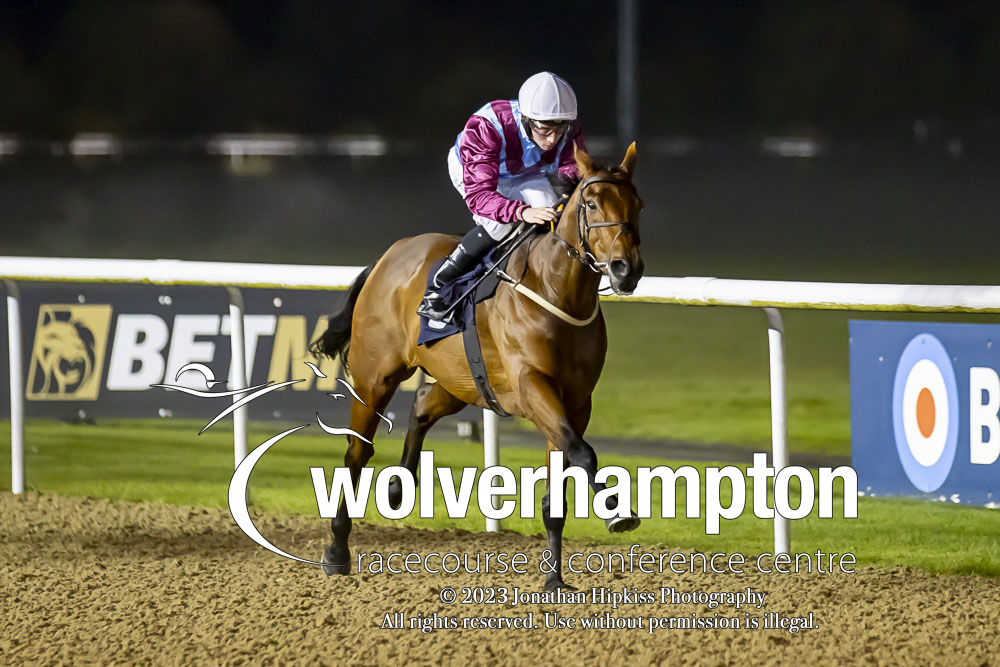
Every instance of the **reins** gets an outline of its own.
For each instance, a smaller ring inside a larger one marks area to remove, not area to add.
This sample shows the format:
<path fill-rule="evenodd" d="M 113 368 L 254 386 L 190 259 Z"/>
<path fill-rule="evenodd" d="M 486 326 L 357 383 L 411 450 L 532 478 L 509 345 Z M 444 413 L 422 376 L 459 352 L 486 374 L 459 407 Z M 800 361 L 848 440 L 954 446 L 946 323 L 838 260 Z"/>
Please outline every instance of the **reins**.
<path fill-rule="evenodd" d="M 624 177 L 608 176 L 595 176 L 585 179 L 578 187 L 578 200 L 576 208 L 577 225 L 583 252 L 564 239 L 554 228 L 550 232 L 556 240 L 564 246 L 569 256 L 582 263 L 596 273 L 607 275 L 609 262 L 600 262 L 590 249 L 589 240 L 590 229 L 617 226 L 619 230 L 612 241 L 612 246 L 623 233 L 635 234 L 638 244 L 638 236 L 635 223 L 630 221 L 607 221 L 591 222 L 587 214 L 587 207 L 583 194 L 586 188 L 596 183 L 609 183 L 622 186 L 637 194 L 631 182 Z M 515 279 L 502 270 L 498 270 L 497 275 L 514 289 L 563 321 L 577 327 L 587 326 L 595 320 L 600 310 L 600 300 L 596 301 L 593 313 L 586 319 L 576 318 L 547 301 L 537 293 L 523 285 L 520 279 Z"/>
<path fill-rule="evenodd" d="M 638 236 L 635 223 L 630 221 L 604 221 L 590 222 L 587 212 L 587 207 L 583 194 L 587 188 L 596 183 L 608 183 L 624 187 L 637 194 L 631 182 L 620 176 L 608 175 L 590 177 L 581 182 L 577 189 L 578 199 L 576 210 L 578 232 L 582 248 L 582 252 L 557 233 L 554 228 L 550 232 L 556 240 L 564 246 L 569 256 L 585 265 L 596 273 L 608 275 L 608 261 L 600 262 L 592 252 L 589 243 L 589 234 L 592 229 L 617 226 L 619 230 L 612 241 L 612 246 L 624 233 L 636 235 L 638 244 Z M 482 282 L 495 271 L 500 280 L 510 285 L 514 289 L 563 321 L 577 327 L 587 326 L 595 320 L 600 310 L 600 300 L 596 302 L 594 312 L 586 319 L 576 318 L 546 300 L 534 291 L 522 284 L 521 279 L 515 279 L 498 267 L 526 240 L 533 236 L 537 230 L 535 226 L 530 226 L 520 232 L 501 257 L 460 296 L 451 305 L 444 313 L 450 313 L 467 298 L 471 296 Z M 528 263 L 526 258 L 525 267 L 526 272 Z"/>
<path fill-rule="evenodd" d="M 606 176 L 595 176 L 585 179 L 578 187 L 578 198 L 576 210 L 578 233 L 583 252 L 567 241 L 553 229 L 551 233 L 566 249 L 568 255 L 597 273 L 607 275 L 608 261 L 600 262 L 590 249 L 589 238 L 590 230 L 596 228 L 619 226 L 619 230 L 612 241 L 612 246 L 623 233 L 634 234 L 639 244 L 635 223 L 631 221 L 607 221 L 591 222 L 587 213 L 587 206 L 583 196 L 585 189 L 596 183 L 607 183 L 622 186 L 637 195 L 634 185 L 624 177 L 610 175 Z"/>
<path fill-rule="evenodd" d="M 444 311 L 445 315 L 449 314 L 454 310 L 467 298 L 473 295 L 476 289 L 495 271 L 500 279 L 509 279 L 506 273 L 498 268 L 525 240 L 533 236 L 537 231 L 532 225 L 528 225 L 525 229 L 521 230 L 516 238 L 510 242 L 510 246 L 499 259 L 496 260 L 493 266 L 489 267 L 484 274 L 474 281 L 472 285 L 460 296 Z"/>

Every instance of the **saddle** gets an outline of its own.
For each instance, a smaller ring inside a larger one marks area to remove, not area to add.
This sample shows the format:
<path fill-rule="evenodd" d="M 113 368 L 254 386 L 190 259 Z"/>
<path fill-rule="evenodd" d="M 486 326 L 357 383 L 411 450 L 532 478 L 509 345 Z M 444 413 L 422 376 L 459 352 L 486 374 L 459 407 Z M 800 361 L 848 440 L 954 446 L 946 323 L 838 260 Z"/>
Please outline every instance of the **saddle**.
<path fill-rule="evenodd" d="M 477 304 L 493 297 L 501 280 L 500 273 L 504 272 L 515 248 L 540 229 L 534 225 L 529 225 L 527 229 L 519 229 L 486 255 L 483 260 L 458 279 L 438 290 L 444 300 L 454 307 L 452 319 L 439 328 L 432 328 L 427 318 L 421 317 L 418 345 L 429 346 L 441 339 L 463 332 L 463 342 L 469 367 L 479 392 L 490 409 L 501 416 L 510 416 L 500 405 L 490 385 L 475 321 L 475 308 Z M 444 260 L 434 263 L 428 274 L 428 287 L 433 276 Z"/>

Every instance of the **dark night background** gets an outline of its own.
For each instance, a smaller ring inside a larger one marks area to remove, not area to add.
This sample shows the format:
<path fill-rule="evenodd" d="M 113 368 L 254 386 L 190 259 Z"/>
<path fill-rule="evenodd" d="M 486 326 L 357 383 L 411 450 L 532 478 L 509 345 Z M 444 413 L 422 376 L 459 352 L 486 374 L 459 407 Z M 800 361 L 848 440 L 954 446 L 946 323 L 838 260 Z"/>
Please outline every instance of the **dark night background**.
<path fill-rule="evenodd" d="M 403 136 L 446 136 L 468 112 L 469 100 L 489 99 L 516 87 L 543 62 L 575 84 L 590 128 L 605 134 L 614 130 L 613 105 L 602 103 L 614 93 L 617 5 L 613 2 L 508 2 L 488 8 L 477 3 L 382 0 L 376 3 L 240 0 L 132 1 L 4 0 L 0 5 L 0 76 L 5 102 L 0 108 L 0 124 L 9 130 L 53 135 L 89 130 L 152 133 L 232 131 L 379 132 Z M 753 2 L 691 0 L 640 3 L 642 129 L 651 134 L 808 130 L 825 134 L 860 132 L 905 133 L 914 120 L 922 119 L 973 132 L 995 132 L 1000 98 L 1000 2 L 867 1 L 819 2 L 812 0 Z"/>
<path fill-rule="evenodd" d="M 557 72 L 575 85 L 587 136 L 615 136 L 618 3 L 604 1 L 471 3 L 392 0 L 369 3 L 241 0 L 125 1 L 0 0 L 0 137 L 17 137 L 21 151 L 0 157 L 0 208 L 7 254 L 140 257 L 363 264 L 398 236 L 433 230 L 460 231 L 471 223 L 448 181 L 443 154 L 470 113 L 490 99 L 514 96 L 523 78 L 541 69 Z M 744 277 L 993 282 L 1000 194 L 1000 2 L 865 1 L 659 2 L 639 1 L 639 185 L 646 201 L 644 247 L 651 274 Z M 376 134 L 387 139 L 390 152 L 383 157 L 308 156 L 261 158 L 235 168 L 226 158 L 184 148 L 216 133 Z M 112 157 L 69 156 L 60 147 L 82 132 L 112 133 L 131 144 Z M 774 136 L 800 137 L 823 147 L 817 158 L 779 157 L 762 148 Z"/>

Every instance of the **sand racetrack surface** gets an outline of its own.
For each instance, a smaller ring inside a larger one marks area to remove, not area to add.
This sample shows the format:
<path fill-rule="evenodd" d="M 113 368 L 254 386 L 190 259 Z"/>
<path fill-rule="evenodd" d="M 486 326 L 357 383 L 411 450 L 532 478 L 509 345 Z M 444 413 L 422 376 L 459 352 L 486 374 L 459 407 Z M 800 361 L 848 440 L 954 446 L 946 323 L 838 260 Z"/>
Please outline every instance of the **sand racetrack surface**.
<path fill-rule="evenodd" d="M 442 588 L 484 587 L 520 587 L 522 593 L 542 591 L 537 559 L 546 545 L 540 536 L 424 531 L 412 528 L 355 524 L 352 546 L 356 552 L 524 553 L 533 557 L 528 574 L 372 574 L 326 577 L 316 567 L 286 560 L 260 547 L 241 532 L 227 512 L 220 510 L 3 493 L 0 497 L 0 664 L 106 663 L 229 664 L 577 664 L 580 659 L 599 664 L 759 664 L 876 663 L 974 665 L 997 663 L 1000 644 L 1000 586 L 996 580 L 974 577 L 935 577 L 915 570 L 859 568 L 855 574 L 639 574 L 567 574 L 566 580 L 589 594 L 592 587 L 645 592 L 671 586 L 678 592 L 766 592 L 762 607 L 722 605 L 712 610 L 705 603 L 594 604 L 590 603 L 446 604 L 440 600 Z M 786 618 L 813 615 L 814 629 L 655 629 L 545 629 L 545 613 L 571 619 L 610 615 L 617 618 L 686 617 L 764 619 L 775 612 Z M 315 558 L 329 537 L 327 522 L 317 518 L 258 516 L 255 524 L 274 544 L 304 558 Z M 427 633 L 408 628 L 411 619 L 436 613 L 441 618 L 531 617 L 539 629 L 440 629 Z M 567 542 L 567 552 L 604 553 L 622 548 Z M 405 629 L 381 629 L 387 613 L 403 613 Z M 668 547 L 641 545 L 645 552 L 671 551 Z"/>

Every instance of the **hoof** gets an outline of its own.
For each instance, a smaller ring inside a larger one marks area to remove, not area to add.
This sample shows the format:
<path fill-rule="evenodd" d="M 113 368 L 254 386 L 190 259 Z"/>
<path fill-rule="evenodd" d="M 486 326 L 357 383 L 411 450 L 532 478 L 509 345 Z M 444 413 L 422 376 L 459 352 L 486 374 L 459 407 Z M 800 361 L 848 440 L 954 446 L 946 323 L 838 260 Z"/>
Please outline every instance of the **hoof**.
<path fill-rule="evenodd" d="M 567 591 L 573 591 L 578 590 L 577 587 L 569 585 L 564 582 L 560 579 L 553 579 L 545 581 L 544 590 L 548 592 L 554 592 L 561 589 Z"/>
<path fill-rule="evenodd" d="M 336 574 L 343 575 L 349 575 L 351 572 L 351 567 L 349 564 L 345 565 L 340 565 L 324 562 L 321 566 L 323 571 L 328 577 Z"/>
<path fill-rule="evenodd" d="M 327 547 L 324 553 L 323 559 L 321 561 L 321 567 L 323 571 L 328 577 L 336 574 L 343 575 L 349 575 L 351 572 L 351 566 L 349 553 L 341 557 L 334 557 L 331 547 Z"/>
<path fill-rule="evenodd" d="M 637 529 L 641 522 L 639 518 L 633 514 L 633 516 L 624 518 L 620 517 L 616 517 L 606 520 L 606 526 L 610 533 L 620 533 L 627 532 Z"/>

